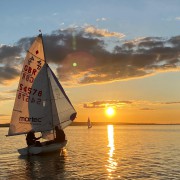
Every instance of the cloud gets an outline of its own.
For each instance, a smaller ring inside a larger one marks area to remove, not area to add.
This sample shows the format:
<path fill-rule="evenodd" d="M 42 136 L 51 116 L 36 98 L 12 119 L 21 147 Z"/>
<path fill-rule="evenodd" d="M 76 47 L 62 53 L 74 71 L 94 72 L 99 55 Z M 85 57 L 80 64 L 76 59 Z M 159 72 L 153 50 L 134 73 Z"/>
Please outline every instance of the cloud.
<path fill-rule="evenodd" d="M 9 101 L 9 100 L 13 100 L 15 98 L 9 97 L 0 96 L 0 102 Z"/>
<path fill-rule="evenodd" d="M 176 102 L 162 102 L 162 104 L 167 105 L 180 104 L 180 102 L 178 101 Z"/>
<path fill-rule="evenodd" d="M 2 93 L 11 94 L 15 94 L 17 90 L 15 89 L 11 90 L 7 90 Z"/>
<path fill-rule="evenodd" d="M 180 19 L 180 17 L 176 17 L 175 20 L 179 21 Z"/>
<path fill-rule="evenodd" d="M 109 32 L 108 30 L 104 29 L 100 29 L 96 28 L 93 26 L 88 26 L 85 28 L 85 32 L 95 35 L 105 37 L 114 37 L 121 38 L 125 37 L 125 35 L 121 33 L 115 32 Z"/>
<path fill-rule="evenodd" d="M 107 18 L 101 17 L 103 18 L 97 18 L 96 20 L 97 22 L 102 21 L 107 21 Z"/>
<path fill-rule="evenodd" d="M 111 32 L 107 30 L 101 29 L 91 26 L 86 26 L 82 27 L 73 27 L 62 30 L 58 30 L 54 31 L 50 34 L 43 35 L 46 53 L 47 62 L 53 65 L 60 80 L 67 85 L 85 85 L 95 83 L 106 83 L 114 81 L 128 80 L 134 78 L 140 78 L 152 75 L 159 72 L 174 71 L 179 70 L 180 60 L 180 36 L 170 37 L 171 38 L 155 37 L 141 37 L 127 41 L 127 40 L 122 41 L 123 33 L 117 32 Z M 22 65 L 22 61 L 28 48 L 33 41 L 35 37 L 27 37 L 21 39 L 13 46 L 8 46 L 4 45 L 0 46 L 0 83 L 3 84 L 8 80 L 13 80 L 19 76 L 20 70 L 19 70 Z M 108 50 L 110 46 L 112 50 Z M 72 65 L 76 63 L 76 66 Z"/>
<path fill-rule="evenodd" d="M 14 64 L 14 60 L 13 62 L 14 58 L 15 58 L 19 56 L 20 56 L 21 50 L 21 48 L 17 46 L 13 46 L 1 45 L 0 48 L 0 63 L 8 64 L 11 63 L 9 64 Z"/>
<path fill-rule="evenodd" d="M 0 117 L 7 117 L 5 116 L 9 117 L 11 115 L 4 114 L 0 114 Z"/>
<path fill-rule="evenodd" d="M 156 109 L 148 108 L 141 108 L 140 110 L 150 111 L 148 110 L 152 111 L 150 110 L 154 110 Z"/>
<path fill-rule="evenodd" d="M 5 65 L 7 66 L 1 67 L 0 68 L 0 84 L 5 84 L 11 80 L 17 78 L 15 77 L 19 76 L 20 73 L 19 70 L 14 67 L 12 67 Z"/>
<path fill-rule="evenodd" d="M 21 54 L 22 50 L 20 46 L 12 46 L 2 45 L 0 48 L 0 84 L 5 84 L 11 80 L 15 79 L 18 75 L 19 77 L 20 70 L 19 72 L 18 66 L 21 64 L 22 60 Z"/>
<path fill-rule="evenodd" d="M 180 104 L 180 102 L 158 102 L 148 101 L 130 100 L 106 100 L 102 101 L 99 101 L 87 102 L 83 104 L 83 108 L 101 108 L 103 109 L 109 107 L 113 107 L 118 109 L 119 108 L 134 109 L 146 111 L 156 110 L 160 108 L 165 105 L 169 105 Z"/>
<path fill-rule="evenodd" d="M 51 15 L 56 16 L 60 13 L 55 12 Z"/>
<path fill-rule="evenodd" d="M 128 105 L 133 103 L 132 101 L 128 101 L 112 100 L 108 100 L 104 101 L 96 101 L 88 103 L 84 103 L 84 106 L 82 107 L 87 108 L 104 108 L 109 107 L 109 106 L 118 108 L 124 106 L 124 105 Z"/>

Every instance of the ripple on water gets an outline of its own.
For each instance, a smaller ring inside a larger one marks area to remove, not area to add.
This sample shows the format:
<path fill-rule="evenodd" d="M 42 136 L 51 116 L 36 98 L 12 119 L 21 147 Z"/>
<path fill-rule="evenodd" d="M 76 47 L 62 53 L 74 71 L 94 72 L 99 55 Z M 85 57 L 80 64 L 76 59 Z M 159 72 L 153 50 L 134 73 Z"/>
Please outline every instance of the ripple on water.
<path fill-rule="evenodd" d="M 20 157 L 17 152 L 17 148 L 25 147 L 25 140 L 24 136 L 20 136 L 11 138 L 4 139 L 7 129 L 2 128 L 0 135 L 4 137 L 0 139 L 0 143 L 3 144 L 0 150 L 0 179 L 14 179 L 18 177 L 18 179 L 85 179 L 89 180 L 94 179 L 143 179 L 153 180 L 158 179 L 180 179 L 180 170 L 179 166 L 180 158 L 180 145 L 179 141 L 180 137 L 180 126 L 173 127 L 175 130 L 168 126 L 150 126 L 116 126 L 110 127 L 102 126 L 92 127 L 89 131 L 86 127 L 70 127 L 65 130 L 68 140 L 68 145 L 62 154 L 58 153 L 45 156 Z"/>

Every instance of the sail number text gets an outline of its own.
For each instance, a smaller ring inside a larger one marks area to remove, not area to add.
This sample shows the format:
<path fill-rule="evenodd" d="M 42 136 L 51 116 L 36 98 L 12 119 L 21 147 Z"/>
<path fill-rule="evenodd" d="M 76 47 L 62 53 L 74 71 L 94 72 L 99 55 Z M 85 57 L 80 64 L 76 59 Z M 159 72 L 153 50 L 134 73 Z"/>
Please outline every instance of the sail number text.
<path fill-rule="evenodd" d="M 22 100 L 27 102 L 40 104 L 41 102 L 41 98 L 40 98 L 42 95 L 42 90 L 39 90 L 25 86 L 24 88 L 23 84 L 20 84 L 19 87 L 18 99 L 22 99 Z M 38 96 L 37 98 L 33 97 L 30 96 Z"/>
<path fill-rule="evenodd" d="M 22 79 L 24 79 L 29 82 L 32 83 L 33 83 L 34 79 L 32 76 L 36 76 L 37 70 L 35 69 L 31 69 L 33 68 L 27 65 L 25 65 L 23 70 L 24 70 L 23 74 L 22 75 Z"/>
<path fill-rule="evenodd" d="M 32 76 L 36 76 L 36 75 L 41 68 L 41 65 L 40 67 L 41 64 L 39 60 L 38 62 L 37 69 L 33 69 L 31 66 L 25 65 L 23 69 L 22 78 L 22 79 L 27 81 L 28 82 L 33 83 L 34 81 L 34 77 Z M 40 66 L 39 64 L 40 63 Z"/>
<path fill-rule="evenodd" d="M 39 90 L 25 86 L 24 88 L 23 84 L 20 84 L 19 88 L 20 86 L 19 90 L 29 94 L 36 95 L 38 95 L 40 98 L 42 95 L 42 90 Z"/>

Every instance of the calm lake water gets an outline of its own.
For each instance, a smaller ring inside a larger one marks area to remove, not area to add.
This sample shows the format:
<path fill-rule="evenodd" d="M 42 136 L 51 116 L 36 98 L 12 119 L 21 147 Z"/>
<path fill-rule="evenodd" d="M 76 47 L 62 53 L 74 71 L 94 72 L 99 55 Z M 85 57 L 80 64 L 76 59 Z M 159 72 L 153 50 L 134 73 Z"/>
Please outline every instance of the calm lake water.
<path fill-rule="evenodd" d="M 66 148 L 62 153 L 58 153 L 41 156 L 21 157 L 17 154 L 17 149 L 25 146 L 25 136 L 5 137 L 5 134 L 7 134 L 8 128 L 0 128 L 0 180 L 27 179 L 76 179 L 85 179 L 89 180 L 100 179 L 126 179 L 131 180 L 136 179 L 149 180 L 159 180 L 180 179 L 180 126 L 170 125 L 134 125 L 114 126 L 110 125 L 108 126 L 96 126 L 89 129 L 84 126 L 71 126 L 64 130 L 68 140 L 68 144 Z"/>

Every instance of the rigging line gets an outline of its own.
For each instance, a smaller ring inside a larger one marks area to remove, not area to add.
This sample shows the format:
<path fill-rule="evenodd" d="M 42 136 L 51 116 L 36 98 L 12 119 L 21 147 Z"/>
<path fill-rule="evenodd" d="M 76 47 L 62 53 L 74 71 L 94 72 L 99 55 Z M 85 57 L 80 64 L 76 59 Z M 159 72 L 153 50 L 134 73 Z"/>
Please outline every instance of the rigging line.
<path fill-rule="evenodd" d="M 46 61 L 46 60 L 40 58 L 35 55 L 28 50 L 27 52 L 34 56 L 40 60 L 47 62 Z"/>
<path fill-rule="evenodd" d="M 13 108 L 13 112 L 14 111 L 21 113 L 23 112 L 20 110 L 18 110 Z"/>
<path fill-rule="evenodd" d="M 70 120 L 66 120 L 60 123 L 61 124 L 62 124 L 68 121 L 72 121 Z"/>

